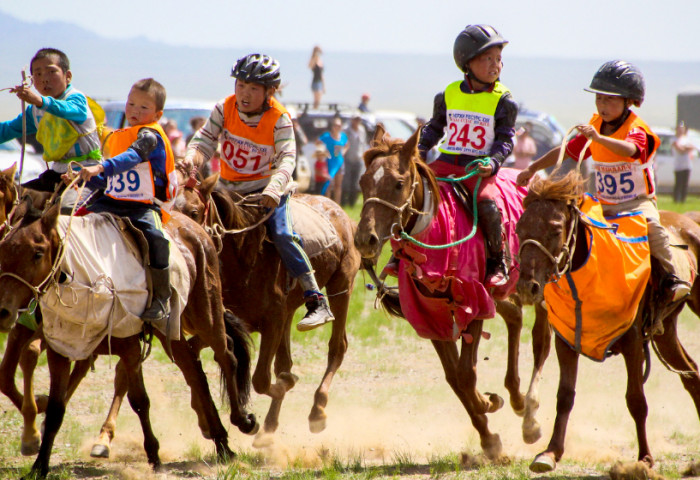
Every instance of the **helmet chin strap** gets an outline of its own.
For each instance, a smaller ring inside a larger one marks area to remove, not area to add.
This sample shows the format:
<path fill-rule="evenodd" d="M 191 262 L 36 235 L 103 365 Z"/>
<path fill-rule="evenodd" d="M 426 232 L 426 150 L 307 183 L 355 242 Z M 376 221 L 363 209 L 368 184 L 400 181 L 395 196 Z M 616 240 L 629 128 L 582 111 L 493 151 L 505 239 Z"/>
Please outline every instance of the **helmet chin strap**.
<path fill-rule="evenodd" d="M 465 68 L 465 79 L 468 83 L 471 90 L 473 91 L 475 90 L 473 87 L 473 82 L 475 81 L 482 85 L 486 88 L 490 87 L 495 82 L 484 82 L 478 78 L 475 74 L 469 70 Z"/>
<path fill-rule="evenodd" d="M 240 112 L 247 116 L 247 117 L 251 117 L 263 114 L 264 113 L 271 108 L 270 101 L 271 94 L 267 94 L 269 95 L 266 95 L 262 106 L 260 110 L 253 112 Z"/>
<path fill-rule="evenodd" d="M 625 99 L 626 104 L 625 105 L 625 109 L 623 113 L 616 119 L 610 122 L 604 122 L 616 131 L 628 118 L 631 111 L 627 102 L 630 100 Z"/>

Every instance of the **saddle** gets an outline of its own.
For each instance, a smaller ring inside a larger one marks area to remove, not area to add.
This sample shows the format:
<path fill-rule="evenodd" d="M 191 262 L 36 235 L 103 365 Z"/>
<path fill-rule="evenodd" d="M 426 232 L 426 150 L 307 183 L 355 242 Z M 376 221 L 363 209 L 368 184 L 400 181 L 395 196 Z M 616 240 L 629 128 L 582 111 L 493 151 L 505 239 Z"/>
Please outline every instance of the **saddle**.
<path fill-rule="evenodd" d="M 85 359 L 102 340 L 105 336 L 126 337 L 140 333 L 144 327 L 140 317 L 145 308 L 149 295 L 143 258 L 148 258 L 139 245 L 146 244 L 142 234 L 125 220 L 109 214 L 92 214 L 82 217 L 59 216 L 59 232 L 65 243 L 65 255 L 60 265 L 65 280 L 52 286 L 40 299 L 45 337 L 53 349 L 72 360 Z M 190 281 L 185 259 L 170 237 L 171 283 L 173 290 L 170 320 L 154 326 L 173 341 L 180 338 L 180 315 L 185 307 L 190 288 Z"/>

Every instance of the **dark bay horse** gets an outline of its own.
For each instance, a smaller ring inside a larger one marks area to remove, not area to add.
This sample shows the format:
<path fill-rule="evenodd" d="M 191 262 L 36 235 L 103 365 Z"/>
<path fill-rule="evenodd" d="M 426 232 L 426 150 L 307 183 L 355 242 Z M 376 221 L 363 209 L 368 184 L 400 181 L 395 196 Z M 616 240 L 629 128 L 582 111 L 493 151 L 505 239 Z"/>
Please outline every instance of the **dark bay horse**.
<path fill-rule="evenodd" d="M 365 153 L 366 170 L 360 181 L 364 202 L 355 242 L 366 261 L 375 263 L 385 242 L 393 235 L 396 227 L 409 229 L 418 222 L 419 215 L 430 213 L 424 201 L 429 194 L 433 199 L 441 199 L 436 179 L 429 167 L 420 160 L 417 150 L 418 130 L 407 142 L 386 138 L 383 128 L 379 127 L 375 134 L 372 148 Z M 480 437 L 483 450 L 493 460 L 501 455 L 500 436 L 489 431 L 486 414 L 498 410 L 503 404 L 503 400 L 495 394 L 485 397 L 476 389 L 476 367 L 477 351 L 482 332 L 484 317 L 471 319 L 464 331 L 457 332 L 461 347 L 460 353 L 456 341 L 430 338 L 444 369 L 447 381 L 466 409 Z M 518 367 L 519 346 L 523 319 L 520 301 L 515 295 L 496 301 L 495 310 L 505 320 L 508 332 L 508 357 L 505 384 L 510 396 L 510 403 L 516 414 L 524 416 L 523 437 L 527 443 L 534 443 L 541 435 L 535 416 L 539 403 L 538 385 L 544 363 L 548 355 L 551 342 L 551 331 L 546 318 L 546 310 L 540 305 L 536 305 L 536 320 L 532 330 L 534 361 L 534 369 L 526 397 L 521 394 Z M 428 291 L 420 286 L 424 298 L 430 301 L 452 303 L 460 301 L 457 294 L 449 287 L 443 291 Z M 483 239 L 479 236 L 472 239 L 468 245 L 474 253 L 479 251 L 477 242 L 481 242 L 481 256 L 473 265 L 484 264 Z M 395 297 L 390 312 L 404 316 Z M 449 312 L 443 312 L 440 321 L 453 322 Z M 391 295 L 384 295 L 382 299 L 385 305 L 392 303 Z M 437 211 L 437 200 L 433 206 L 433 213 Z M 493 302 L 487 293 L 485 302 Z M 426 323 L 436 319 L 423 318 Z M 446 222 L 448 230 L 452 222 Z M 404 289 L 399 282 L 399 290 Z"/>
<path fill-rule="evenodd" d="M 583 181 L 576 171 L 551 181 L 537 177 L 530 183 L 529 192 L 524 202 L 525 210 L 517 226 L 517 233 L 521 240 L 519 294 L 525 303 L 541 301 L 546 284 L 580 271 L 589 260 L 591 226 L 584 222 L 578 209 L 583 196 Z M 620 354 L 624 357 L 627 373 L 626 403 L 636 427 L 638 446 L 638 460 L 654 466 L 646 435 L 646 420 L 648 408 L 643 388 L 645 379 L 644 365 L 648 360 L 644 343 L 650 342 L 662 363 L 673 372 L 678 373 L 685 388 L 691 396 L 697 411 L 700 416 L 700 379 L 697 366 L 680 342 L 677 333 L 677 318 L 686 302 L 697 316 L 700 311 L 700 290 L 696 281 L 690 295 L 685 301 L 667 304 L 660 297 L 657 284 L 661 275 L 653 275 L 645 288 L 642 299 L 630 326 L 608 347 L 611 354 Z M 579 353 L 557 333 L 555 344 L 560 370 L 555 422 L 551 439 L 545 451 L 538 455 L 529 467 L 536 472 L 552 471 L 563 455 L 566 429 L 570 413 L 573 410 Z M 661 211 L 661 223 L 669 229 L 672 244 L 684 244 L 688 246 L 689 268 L 697 271 L 700 257 L 700 226 L 681 214 Z M 662 321 L 663 333 L 651 333 L 654 321 Z M 657 268 L 652 257 L 652 273 Z"/>
<path fill-rule="evenodd" d="M 231 422 L 245 433 L 255 433 L 257 426 L 254 416 L 245 411 L 249 391 L 250 339 L 234 317 L 228 323 L 237 323 L 233 328 L 225 324 L 217 257 L 213 243 L 201 227 L 182 215 L 175 215 L 166 227 L 185 257 L 191 286 L 181 321 L 181 340 L 171 342 L 173 358 L 182 371 L 192 391 L 192 402 L 202 428 L 214 441 L 220 458 L 230 457 L 233 453 L 229 447 L 227 432 L 220 420 L 210 393 L 206 378 L 197 356 L 202 345 L 210 346 L 221 369 L 222 379 L 231 410 Z M 18 310 L 27 305 L 32 296 L 39 296 L 57 279 L 60 266 L 57 261 L 63 243 L 57 229 L 59 206 L 55 205 L 42 213 L 33 210 L 26 201 L 20 219 L 0 243 L 0 331 L 7 331 L 14 321 Z M 145 438 L 145 446 L 149 462 L 155 467 L 159 466 L 158 443 L 151 430 L 148 414 L 148 398 L 143 384 L 139 335 L 121 339 L 113 338 L 103 341 L 93 353 L 98 354 L 111 352 L 120 355 L 116 376 L 126 382 L 129 401 L 141 420 Z M 51 384 L 46 410 L 45 430 L 37 459 L 30 474 L 42 477 L 47 475 L 52 445 L 65 413 L 70 374 L 70 361 L 49 347 L 47 351 Z M 197 346 L 185 340 L 185 333 L 195 335 Z M 156 335 L 164 342 L 164 336 L 155 330 Z"/>
<path fill-rule="evenodd" d="M 264 215 L 260 208 L 238 205 L 244 200 L 234 193 L 217 188 L 218 173 L 203 180 L 198 186 L 192 181 L 185 183 L 176 200 L 175 208 L 201 224 L 208 225 L 220 246 L 219 256 L 222 266 L 223 301 L 225 306 L 245 322 L 250 331 L 260 332 L 260 352 L 252 379 L 253 388 L 257 393 L 271 396 L 272 401 L 263 425 L 263 433 L 271 433 L 277 430 L 281 405 L 285 395 L 296 383 L 298 377 L 292 373 L 290 333 L 294 312 L 304 303 L 301 288 L 298 284 L 290 285 L 286 270 L 273 244 L 265 240 L 266 226 L 260 222 Z M 299 199 L 329 221 L 339 239 L 328 248 L 310 258 L 319 287 L 326 289 L 330 306 L 335 318 L 331 325 L 332 331 L 328 346 L 327 366 L 320 384 L 315 392 L 313 405 L 308 418 L 310 431 L 316 433 L 325 429 L 327 417 L 325 411 L 332 379 L 342 363 L 347 347 L 346 325 L 349 302 L 360 263 L 360 256 L 353 243 L 354 223 L 336 203 L 324 197 L 313 195 L 294 195 L 294 199 Z M 273 359 L 276 382 L 272 383 L 271 371 Z"/>

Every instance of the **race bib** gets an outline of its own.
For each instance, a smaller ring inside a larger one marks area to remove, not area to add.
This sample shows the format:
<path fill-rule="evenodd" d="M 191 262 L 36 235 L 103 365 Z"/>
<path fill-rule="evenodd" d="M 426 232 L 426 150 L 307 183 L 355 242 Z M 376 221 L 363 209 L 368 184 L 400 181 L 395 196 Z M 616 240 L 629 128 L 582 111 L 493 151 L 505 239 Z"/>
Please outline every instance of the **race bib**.
<path fill-rule="evenodd" d="M 127 171 L 108 177 L 105 193 L 111 197 L 123 200 L 146 201 L 152 201 L 155 197 L 155 189 L 151 170 L 151 166 L 149 162 L 141 162 L 136 167 Z"/>
<path fill-rule="evenodd" d="M 458 154 L 464 154 L 474 156 L 482 156 L 489 155 L 495 137 L 494 128 L 494 116 L 482 113 L 456 110 L 447 110 L 447 125 L 445 131 L 445 136 L 440 146 L 439 150 L 445 153 Z"/>
<path fill-rule="evenodd" d="M 597 197 L 610 203 L 621 203 L 652 192 L 648 191 L 647 184 L 646 175 L 651 175 L 651 171 L 649 168 L 636 163 L 628 162 L 609 163 L 601 162 L 594 162 L 594 167 L 596 179 L 596 185 Z M 649 177 L 650 182 L 653 182 L 653 178 Z"/>
<path fill-rule="evenodd" d="M 274 154 L 274 146 L 258 144 L 246 138 L 237 136 L 226 132 L 225 137 L 221 145 L 221 150 L 222 158 L 230 168 L 243 175 L 251 175 L 259 176 L 270 170 L 270 164 Z"/>

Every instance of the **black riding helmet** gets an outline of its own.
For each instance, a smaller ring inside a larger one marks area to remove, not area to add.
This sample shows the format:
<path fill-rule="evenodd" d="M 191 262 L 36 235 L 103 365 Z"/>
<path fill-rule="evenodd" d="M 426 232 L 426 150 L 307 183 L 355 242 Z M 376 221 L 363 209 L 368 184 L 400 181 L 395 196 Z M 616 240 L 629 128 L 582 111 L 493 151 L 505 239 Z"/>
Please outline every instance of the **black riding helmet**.
<path fill-rule="evenodd" d="M 619 60 L 613 60 L 603 64 L 594 75 L 589 87 L 583 90 L 590 92 L 623 97 L 632 100 L 637 107 L 641 106 L 644 99 L 645 89 L 644 79 L 640 70 L 635 66 L 625 61 Z"/>
<path fill-rule="evenodd" d="M 468 62 L 478 55 L 492 47 L 497 46 L 503 46 L 508 43 L 495 28 L 489 25 L 468 25 L 459 34 L 454 42 L 453 55 L 458 68 L 467 74 L 466 66 Z"/>
<path fill-rule="evenodd" d="M 252 83 L 260 84 L 266 87 L 279 87 L 281 83 L 280 67 L 278 61 L 267 55 L 255 53 L 256 54 L 250 54 L 238 59 L 231 72 L 231 76 L 239 80 Z"/>

